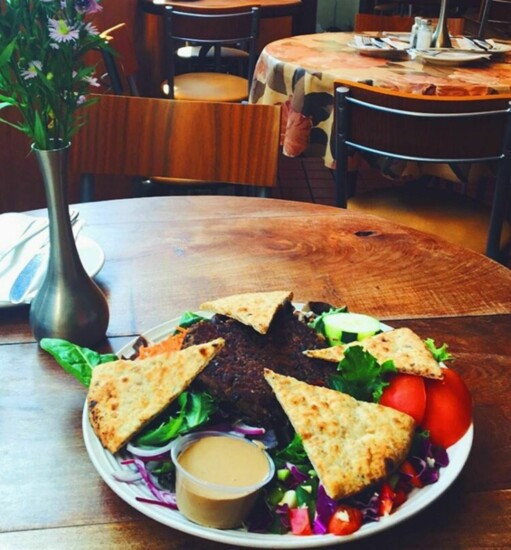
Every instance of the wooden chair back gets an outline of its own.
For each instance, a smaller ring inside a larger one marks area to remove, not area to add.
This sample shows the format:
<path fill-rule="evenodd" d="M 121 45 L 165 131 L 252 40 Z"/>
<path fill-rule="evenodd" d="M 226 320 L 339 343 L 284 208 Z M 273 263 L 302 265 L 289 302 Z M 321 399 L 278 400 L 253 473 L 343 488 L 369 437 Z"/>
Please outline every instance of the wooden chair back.
<path fill-rule="evenodd" d="M 387 157 L 420 162 L 454 163 L 494 161 L 499 163 L 487 244 L 487 254 L 495 259 L 498 255 L 500 239 L 511 179 L 511 95 L 452 97 L 446 96 L 442 97 L 400 93 L 359 83 L 343 81 L 336 83 L 336 137 L 335 141 L 336 163 L 337 204 L 346 208 L 348 196 L 347 162 L 349 149 L 354 149 Z"/>
<path fill-rule="evenodd" d="M 389 32 L 410 32 L 412 26 L 416 18 L 410 16 L 392 15 L 384 15 L 361 13 L 355 14 L 355 23 L 354 28 L 355 32 L 373 31 L 378 32 L 388 31 Z M 451 34 L 456 35 L 461 35 L 464 31 L 464 18 L 448 18 L 448 27 Z M 433 24 L 436 24 L 437 19 L 433 19 Z"/>
<path fill-rule="evenodd" d="M 71 171 L 76 174 L 98 174 L 133 176 L 143 176 L 149 174 L 158 177 L 255 186 L 267 191 L 276 183 L 279 147 L 280 111 L 279 106 L 180 101 L 104 94 L 96 97 L 98 101 L 88 109 L 88 123 L 82 127 L 74 138 L 71 159 Z"/>

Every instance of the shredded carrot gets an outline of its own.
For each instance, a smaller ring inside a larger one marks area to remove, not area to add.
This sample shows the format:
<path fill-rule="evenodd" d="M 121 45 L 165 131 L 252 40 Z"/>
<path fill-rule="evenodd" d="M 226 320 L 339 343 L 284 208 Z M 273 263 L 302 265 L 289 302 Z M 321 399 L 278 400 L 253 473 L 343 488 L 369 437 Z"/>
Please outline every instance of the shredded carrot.
<path fill-rule="evenodd" d="M 181 349 L 187 330 L 181 327 L 177 327 L 177 333 L 169 335 L 164 341 L 139 348 L 139 353 L 138 358 L 143 359 L 165 353 L 178 351 Z"/>

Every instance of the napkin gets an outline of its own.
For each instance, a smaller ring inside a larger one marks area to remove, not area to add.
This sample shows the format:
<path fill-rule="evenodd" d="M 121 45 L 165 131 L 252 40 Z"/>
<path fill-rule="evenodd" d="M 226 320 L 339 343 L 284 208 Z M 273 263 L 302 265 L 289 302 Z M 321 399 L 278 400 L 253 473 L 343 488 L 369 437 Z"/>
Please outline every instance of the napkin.
<path fill-rule="evenodd" d="M 374 49 L 405 50 L 409 48 L 409 44 L 405 42 L 387 36 L 385 37 L 380 37 L 376 38 L 369 35 L 355 35 L 354 39 L 356 47 L 363 49 Z"/>
<path fill-rule="evenodd" d="M 465 50 L 469 50 L 483 53 L 489 51 L 491 52 L 498 49 L 497 44 L 493 40 L 489 39 L 483 40 L 475 39 L 471 39 L 467 37 L 459 37 L 455 39 L 456 41 L 457 48 Z"/>
<path fill-rule="evenodd" d="M 47 217 L 37 217 L 19 213 L 0 214 L 0 302 L 8 303 L 10 290 L 19 274 L 33 256 L 46 247 L 49 238 L 48 221 Z M 46 269 L 42 269 L 32 283 L 26 302 L 30 301 L 41 283 Z M 83 221 L 79 220 L 73 227 L 75 239 L 83 226 Z M 13 245 L 17 246 L 9 251 Z"/>

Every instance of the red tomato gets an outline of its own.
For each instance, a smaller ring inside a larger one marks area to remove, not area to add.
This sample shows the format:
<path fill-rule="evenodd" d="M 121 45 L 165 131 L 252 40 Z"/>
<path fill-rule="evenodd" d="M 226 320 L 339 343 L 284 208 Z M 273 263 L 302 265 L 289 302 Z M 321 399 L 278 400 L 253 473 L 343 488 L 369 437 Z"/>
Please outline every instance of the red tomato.
<path fill-rule="evenodd" d="M 289 515 L 291 530 L 294 535 L 312 535 L 312 530 L 309 517 L 309 513 L 308 508 L 305 507 L 301 508 L 289 508 Z"/>
<path fill-rule="evenodd" d="M 444 369 L 444 378 L 440 380 L 426 379 L 426 408 L 424 417 L 421 424 L 422 428 L 429 431 L 432 443 L 447 448 L 459 440 L 465 433 L 471 424 L 472 412 L 472 400 L 469 390 L 460 376 L 454 371 L 450 369 Z"/>
<path fill-rule="evenodd" d="M 340 505 L 335 511 L 328 524 L 328 532 L 335 535 L 348 535 L 358 530 L 361 526 L 363 517 L 361 511 L 355 508 L 345 505 Z"/>
<path fill-rule="evenodd" d="M 406 374 L 397 374 L 390 379 L 390 385 L 384 388 L 382 396 L 380 400 L 381 405 L 387 406 L 405 413 L 413 417 L 416 423 L 420 424 L 423 418 L 426 406 L 426 391 L 423 377 Z"/>

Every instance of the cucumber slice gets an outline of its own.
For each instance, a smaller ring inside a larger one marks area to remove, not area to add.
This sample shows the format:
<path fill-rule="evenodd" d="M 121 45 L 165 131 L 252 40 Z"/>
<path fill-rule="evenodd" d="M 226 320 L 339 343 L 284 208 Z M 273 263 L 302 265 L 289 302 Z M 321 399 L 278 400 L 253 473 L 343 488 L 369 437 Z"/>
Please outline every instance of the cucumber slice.
<path fill-rule="evenodd" d="M 360 341 L 381 331 L 380 321 L 368 315 L 354 313 L 340 312 L 325 316 L 323 320 L 325 334 L 331 346 L 344 344 L 356 341 Z"/>

